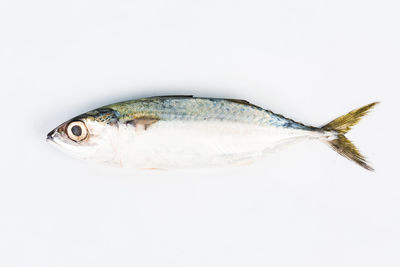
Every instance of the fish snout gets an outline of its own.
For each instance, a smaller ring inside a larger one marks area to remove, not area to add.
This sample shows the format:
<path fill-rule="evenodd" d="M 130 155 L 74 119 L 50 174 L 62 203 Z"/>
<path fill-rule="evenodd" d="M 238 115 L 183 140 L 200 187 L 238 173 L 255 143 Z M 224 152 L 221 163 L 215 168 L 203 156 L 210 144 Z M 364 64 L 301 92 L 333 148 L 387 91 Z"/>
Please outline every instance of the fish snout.
<path fill-rule="evenodd" d="M 46 141 L 53 141 L 53 138 L 55 134 L 56 130 L 55 129 L 51 131 L 47 134 Z"/>

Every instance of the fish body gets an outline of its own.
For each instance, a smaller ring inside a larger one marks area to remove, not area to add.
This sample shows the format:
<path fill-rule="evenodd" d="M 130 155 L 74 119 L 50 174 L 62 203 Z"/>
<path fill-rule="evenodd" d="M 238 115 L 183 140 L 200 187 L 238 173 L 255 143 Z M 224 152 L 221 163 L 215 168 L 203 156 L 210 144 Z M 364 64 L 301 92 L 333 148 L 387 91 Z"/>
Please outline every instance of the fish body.
<path fill-rule="evenodd" d="M 187 96 L 163 96 L 145 98 L 127 101 L 109 105 L 88 112 L 78 116 L 62 124 L 48 134 L 48 139 L 61 148 L 80 158 L 99 161 L 121 166 L 152 169 L 188 168 L 239 165 L 250 163 L 262 157 L 267 153 L 280 146 L 304 139 L 319 139 L 329 144 L 340 153 L 339 148 L 335 148 L 331 142 L 345 135 L 334 128 L 308 126 L 249 103 L 245 100 L 206 98 Z M 350 155 L 341 154 L 355 161 L 364 167 L 370 169 L 365 160 L 354 147 L 357 157 L 351 158 L 354 153 Z"/>

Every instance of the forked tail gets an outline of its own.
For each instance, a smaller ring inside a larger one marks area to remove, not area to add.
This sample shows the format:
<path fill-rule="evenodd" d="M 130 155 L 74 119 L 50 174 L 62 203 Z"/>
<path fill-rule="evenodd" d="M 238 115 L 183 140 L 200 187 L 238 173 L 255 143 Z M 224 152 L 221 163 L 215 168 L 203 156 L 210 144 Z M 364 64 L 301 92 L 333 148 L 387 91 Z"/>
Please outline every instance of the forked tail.
<path fill-rule="evenodd" d="M 361 166 L 366 169 L 372 171 L 374 170 L 368 163 L 366 159 L 359 151 L 356 147 L 350 140 L 345 137 L 345 134 L 355 125 L 360 121 L 362 117 L 366 115 L 378 102 L 374 102 L 358 109 L 356 109 L 340 117 L 339 117 L 322 127 L 323 130 L 336 133 L 334 139 L 328 139 L 328 144 L 336 151 L 343 156 L 353 161 Z"/>

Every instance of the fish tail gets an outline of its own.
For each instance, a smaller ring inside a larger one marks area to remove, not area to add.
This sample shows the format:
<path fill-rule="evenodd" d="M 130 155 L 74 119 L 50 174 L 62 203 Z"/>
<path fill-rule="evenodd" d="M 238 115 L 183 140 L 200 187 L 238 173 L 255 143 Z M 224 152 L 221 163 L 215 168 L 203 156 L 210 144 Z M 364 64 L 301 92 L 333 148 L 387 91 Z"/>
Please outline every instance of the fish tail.
<path fill-rule="evenodd" d="M 345 137 L 345 134 L 355 125 L 360 121 L 362 117 L 366 115 L 378 102 L 374 102 L 360 108 L 353 110 L 346 114 L 335 119 L 322 127 L 324 131 L 332 133 L 333 131 L 333 136 L 328 137 L 328 144 L 337 152 L 348 159 L 353 161 L 361 166 L 366 169 L 372 171 L 374 170 L 368 163 L 365 157 L 361 154 L 357 148 L 350 140 Z"/>

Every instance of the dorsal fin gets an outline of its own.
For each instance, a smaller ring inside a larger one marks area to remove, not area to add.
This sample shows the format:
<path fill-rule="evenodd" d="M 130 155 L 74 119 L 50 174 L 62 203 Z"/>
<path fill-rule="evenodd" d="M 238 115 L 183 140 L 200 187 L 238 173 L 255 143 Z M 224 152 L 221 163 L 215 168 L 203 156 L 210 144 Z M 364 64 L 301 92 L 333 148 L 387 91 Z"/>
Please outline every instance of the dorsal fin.
<path fill-rule="evenodd" d="M 153 96 L 148 98 L 191 98 L 195 97 L 192 95 L 164 95 L 162 96 Z"/>
<path fill-rule="evenodd" d="M 211 99 L 220 100 L 224 100 L 229 101 L 235 103 L 252 106 L 254 107 L 261 108 L 258 106 L 253 104 L 246 100 L 240 99 L 221 98 L 214 98 L 200 97 L 196 97 L 196 98 L 203 99 L 208 99 L 213 100 Z M 195 98 L 193 95 L 165 95 L 161 96 L 154 96 L 148 98 Z"/>
<path fill-rule="evenodd" d="M 226 99 L 226 100 L 236 103 L 248 105 L 252 105 L 249 101 L 240 99 Z"/>
<path fill-rule="evenodd" d="M 258 106 L 253 104 L 246 100 L 240 99 L 225 99 L 225 100 L 236 103 L 250 106 L 258 108 L 262 108 Z"/>

